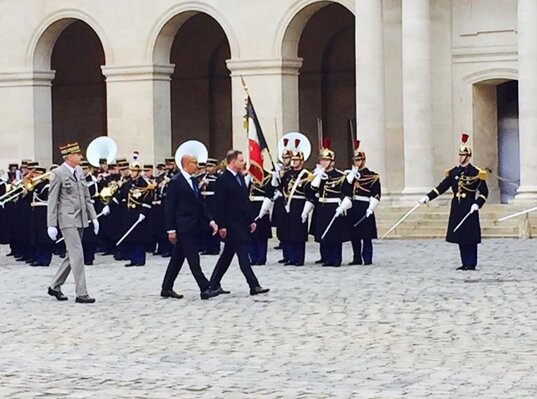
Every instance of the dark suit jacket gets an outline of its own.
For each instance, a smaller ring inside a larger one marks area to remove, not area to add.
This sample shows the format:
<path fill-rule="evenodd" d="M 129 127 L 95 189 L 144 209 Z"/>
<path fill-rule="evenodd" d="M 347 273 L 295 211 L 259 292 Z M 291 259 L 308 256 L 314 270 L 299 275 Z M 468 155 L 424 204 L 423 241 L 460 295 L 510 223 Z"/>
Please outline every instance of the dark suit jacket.
<path fill-rule="evenodd" d="M 197 199 L 190 185 L 182 174 L 178 173 L 170 181 L 167 188 L 165 200 L 165 222 L 167 231 L 175 230 L 177 234 L 187 233 L 194 234 L 198 234 L 208 228 L 208 224 L 213 218 L 206 206 L 203 203 L 199 194 Z"/>
<path fill-rule="evenodd" d="M 242 186 L 237 182 L 236 178 L 227 168 L 222 175 L 217 179 L 215 190 L 216 211 L 215 220 L 220 228 L 227 228 L 227 233 L 226 242 L 245 242 L 250 241 L 251 237 L 249 225 L 254 222 L 254 218 L 251 214 L 247 187 L 243 177 L 241 175 Z"/>

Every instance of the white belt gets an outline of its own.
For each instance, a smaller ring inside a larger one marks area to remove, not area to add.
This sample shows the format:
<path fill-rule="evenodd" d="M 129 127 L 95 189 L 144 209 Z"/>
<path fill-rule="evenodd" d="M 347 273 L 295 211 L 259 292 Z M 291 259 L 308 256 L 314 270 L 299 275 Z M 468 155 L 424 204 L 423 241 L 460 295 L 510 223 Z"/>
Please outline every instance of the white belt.
<path fill-rule="evenodd" d="M 336 203 L 338 204 L 342 201 L 338 198 L 320 198 L 319 201 L 321 203 Z"/>
<path fill-rule="evenodd" d="M 370 202 L 370 198 L 365 196 L 354 195 L 353 200 L 358 201 L 366 202 Z"/>
<path fill-rule="evenodd" d="M 151 205 L 144 203 L 142 203 L 141 206 L 146 208 L 151 209 L 152 207 Z"/>
<path fill-rule="evenodd" d="M 259 201 L 264 201 L 266 197 L 262 196 L 251 196 L 250 199 L 250 201 L 258 202 Z"/>
<path fill-rule="evenodd" d="M 41 206 L 48 206 L 48 203 L 46 202 L 32 202 L 31 205 L 32 207 Z"/>
<path fill-rule="evenodd" d="M 214 192 L 206 191 L 202 191 L 201 194 L 203 196 L 212 196 L 216 194 Z"/>
<path fill-rule="evenodd" d="M 306 197 L 302 195 L 294 195 L 292 198 L 293 200 L 300 199 L 306 200 Z"/>

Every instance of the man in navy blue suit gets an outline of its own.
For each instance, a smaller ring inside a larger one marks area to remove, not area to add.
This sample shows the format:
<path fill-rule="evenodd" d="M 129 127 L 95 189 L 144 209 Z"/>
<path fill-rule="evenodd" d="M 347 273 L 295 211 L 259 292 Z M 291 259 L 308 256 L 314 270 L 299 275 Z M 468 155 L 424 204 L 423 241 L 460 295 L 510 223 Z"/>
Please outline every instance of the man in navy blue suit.
<path fill-rule="evenodd" d="M 226 272 L 235 254 L 237 254 L 240 267 L 250 288 L 250 295 L 266 294 L 270 289 L 261 287 L 250 265 L 249 254 L 251 235 L 256 230 L 255 216 L 250 214 L 249 208 L 248 188 L 242 173 L 245 162 L 242 151 L 232 150 L 226 155 L 227 168 L 217 180 L 215 191 L 215 200 L 218 205 L 215 219 L 220 236 L 224 242 L 224 249 L 218 260 L 210 280 L 211 290 L 217 290 L 223 276 Z"/>

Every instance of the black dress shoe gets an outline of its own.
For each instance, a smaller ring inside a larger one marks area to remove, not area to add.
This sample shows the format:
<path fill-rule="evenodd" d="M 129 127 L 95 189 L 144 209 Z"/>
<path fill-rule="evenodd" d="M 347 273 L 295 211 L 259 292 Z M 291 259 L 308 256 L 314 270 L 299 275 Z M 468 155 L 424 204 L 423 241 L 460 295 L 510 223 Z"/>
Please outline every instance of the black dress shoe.
<path fill-rule="evenodd" d="M 281 250 L 282 249 L 281 245 L 278 245 L 273 248 L 276 250 Z"/>
<path fill-rule="evenodd" d="M 294 265 L 294 262 L 289 260 L 283 264 L 285 266 Z"/>
<path fill-rule="evenodd" d="M 294 262 L 293 265 L 296 266 L 304 266 L 304 262 Z"/>
<path fill-rule="evenodd" d="M 92 266 L 94 264 L 93 261 L 88 261 L 90 262 L 85 262 L 83 263 L 87 266 Z"/>
<path fill-rule="evenodd" d="M 280 264 L 284 264 L 290 260 L 283 258 L 285 259 L 278 260 L 279 265 Z"/>
<path fill-rule="evenodd" d="M 353 260 L 352 262 L 348 263 L 349 266 L 358 265 L 362 265 L 362 263 L 363 265 L 362 260 Z"/>
<path fill-rule="evenodd" d="M 165 252 L 167 253 L 163 253 L 161 256 L 164 258 L 172 257 L 170 256 L 172 255 L 171 252 Z"/>
<path fill-rule="evenodd" d="M 123 265 L 126 267 L 130 267 L 137 266 L 137 264 L 135 263 L 130 262 L 130 263 Z"/>
<path fill-rule="evenodd" d="M 140 266 L 145 266 L 145 263 L 138 263 L 134 265 L 137 266 L 139 267 Z"/>
<path fill-rule="evenodd" d="M 260 261 L 256 262 L 256 265 L 261 266 L 267 265 L 266 264 L 266 262 L 258 262 Z"/>
<path fill-rule="evenodd" d="M 171 290 L 161 290 L 161 297 L 165 298 L 169 298 L 182 299 L 184 296 L 180 294 L 177 294 L 175 291 Z"/>
<path fill-rule="evenodd" d="M 251 288 L 250 291 L 250 295 L 255 295 L 267 293 L 271 290 L 267 288 L 263 288 L 260 286 L 256 286 L 258 287 Z"/>
<path fill-rule="evenodd" d="M 367 261 L 363 263 L 365 264 L 363 265 L 372 265 L 372 261 Z"/>
<path fill-rule="evenodd" d="M 316 259 L 315 264 L 323 264 L 324 267 L 324 263 L 326 263 L 324 259 L 320 259 L 318 260 L 317 261 Z"/>
<path fill-rule="evenodd" d="M 13 252 L 11 252 L 5 255 L 8 257 L 14 256 Z"/>
<path fill-rule="evenodd" d="M 40 266 L 40 263 L 35 261 L 33 263 L 32 261 L 29 265 L 34 267 L 36 266 Z"/>
<path fill-rule="evenodd" d="M 231 294 L 231 292 L 226 290 L 224 290 L 221 286 L 216 290 L 220 296 L 220 294 Z"/>
<path fill-rule="evenodd" d="M 250 266 L 254 266 L 258 265 L 258 263 L 254 261 L 251 261 L 250 264 Z"/>
<path fill-rule="evenodd" d="M 55 290 L 50 287 L 48 289 L 48 293 L 50 296 L 54 296 L 58 301 L 64 301 L 68 300 L 68 296 L 67 298 L 60 290 Z"/>
<path fill-rule="evenodd" d="M 91 296 L 88 295 L 84 296 L 76 297 L 75 303 L 94 303 L 95 301 L 95 299 L 90 297 Z"/>
<path fill-rule="evenodd" d="M 466 269 L 468 271 L 476 271 L 476 266 L 467 266 Z"/>
<path fill-rule="evenodd" d="M 467 270 L 467 266 L 463 265 L 459 267 L 455 270 Z"/>
<path fill-rule="evenodd" d="M 202 300 L 206 300 L 210 298 L 215 297 L 219 295 L 219 291 L 217 290 L 213 290 L 210 288 L 209 288 L 206 290 L 201 292 L 200 295 L 200 296 Z"/>
<path fill-rule="evenodd" d="M 220 252 L 218 249 L 217 251 L 213 251 L 206 253 L 209 255 L 219 255 L 220 253 Z"/>

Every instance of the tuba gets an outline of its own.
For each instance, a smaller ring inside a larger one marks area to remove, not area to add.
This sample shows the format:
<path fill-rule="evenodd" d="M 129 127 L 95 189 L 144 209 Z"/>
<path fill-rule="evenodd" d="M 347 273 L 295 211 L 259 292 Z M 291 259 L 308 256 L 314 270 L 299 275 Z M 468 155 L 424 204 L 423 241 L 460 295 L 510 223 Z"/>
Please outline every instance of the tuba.
<path fill-rule="evenodd" d="M 177 149 L 175 153 L 175 161 L 177 166 L 182 169 L 181 162 L 181 158 L 185 155 L 190 155 L 196 158 L 199 163 L 206 163 L 208 158 L 208 151 L 204 144 L 196 140 L 190 140 L 181 144 Z"/>
<path fill-rule="evenodd" d="M 86 154 L 86 158 L 91 165 L 95 167 L 100 167 L 99 159 L 106 159 L 107 163 L 111 163 L 115 159 L 117 152 L 117 145 L 115 141 L 111 138 L 106 136 L 100 136 L 93 140 L 88 146 Z"/>

